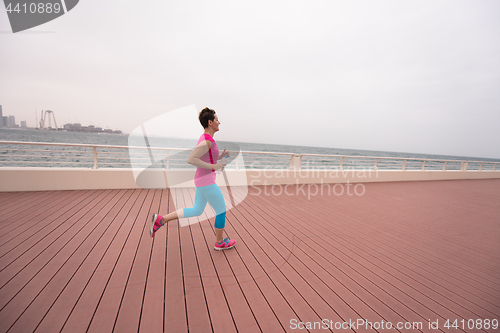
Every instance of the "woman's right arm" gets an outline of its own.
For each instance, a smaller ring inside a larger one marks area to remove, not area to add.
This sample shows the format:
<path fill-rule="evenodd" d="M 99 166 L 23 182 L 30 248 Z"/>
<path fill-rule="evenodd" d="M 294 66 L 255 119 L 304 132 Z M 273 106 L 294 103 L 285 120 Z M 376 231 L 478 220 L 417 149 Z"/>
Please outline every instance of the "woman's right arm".
<path fill-rule="evenodd" d="M 197 167 L 206 169 L 215 170 L 221 170 L 224 168 L 224 164 L 221 163 L 213 164 L 202 161 L 200 158 L 208 152 L 211 146 L 211 141 L 206 140 L 199 143 L 197 147 L 193 150 L 188 159 L 188 163 Z"/>

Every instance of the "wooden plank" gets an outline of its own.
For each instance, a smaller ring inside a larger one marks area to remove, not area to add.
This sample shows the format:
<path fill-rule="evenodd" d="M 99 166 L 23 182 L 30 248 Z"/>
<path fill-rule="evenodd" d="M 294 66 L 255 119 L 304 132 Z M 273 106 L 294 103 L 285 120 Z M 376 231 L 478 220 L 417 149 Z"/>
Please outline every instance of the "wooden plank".
<path fill-rule="evenodd" d="M 500 283 L 499 220 L 500 180 L 456 181 L 364 184 L 366 190 L 363 195 L 319 195 L 307 198 L 307 193 L 273 196 L 255 195 L 259 188 L 248 187 L 249 194 L 241 204 L 227 212 L 226 233 L 238 241 L 235 249 L 218 253 L 212 250 L 214 234 L 213 220 L 202 216 L 189 227 L 180 228 L 178 221 L 172 221 L 151 240 L 147 228 L 152 212 L 174 211 L 179 206 L 192 206 L 194 189 L 126 191 L 122 201 L 104 195 L 120 191 L 94 191 L 48 192 L 12 193 L 0 195 L 0 207 L 9 207 L 9 220 L 24 205 L 50 206 L 52 213 L 43 215 L 37 210 L 27 213 L 31 217 L 43 217 L 38 224 L 9 241 L 10 252 L 0 252 L 0 259 L 6 265 L 0 275 L 5 283 L 0 292 L 0 331 L 62 331 L 68 332 L 95 331 L 192 331 L 293 332 L 290 320 L 319 322 L 325 316 L 338 321 L 361 318 L 427 322 L 427 318 L 451 319 L 468 317 L 491 319 L 500 311 Z M 0 225 L 0 235 L 13 230 L 12 221 Z M 64 205 L 54 202 L 56 198 L 68 199 Z M 241 191 L 233 187 L 233 195 L 242 196 Z M 111 214 L 115 220 L 102 219 Z M 431 332 L 425 325 L 421 332 Z"/>
<path fill-rule="evenodd" d="M 375 260 L 384 264 L 388 270 L 393 269 L 395 274 L 399 275 L 401 279 L 405 280 L 416 281 L 419 288 L 428 289 L 431 285 L 433 290 L 439 291 L 440 294 L 452 300 L 459 296 L 461 300 L 457 303 L 463 307 L 464 303 L 468 304 L 467 308 L 474 309 L 476 315 L 483 310 L 474 303 L 466 301 L 472 298 L 482 306 L 487 306 L 488 304 L 485 300 L 478 297 L 472 293 L 466 288 L 463 289 L 454 287 L 451 289 L 448 287 L 449 281 L 439 276 L 439 274 L 432 274 L 427 271 L 427 267 L 423 267 L 419 270 L 418 263 L 400 255 L 394 255 L 394 250 L 386 247 L 384 243 L 378 244 L 371 244 L 374 242 L 366 242 L 360 242 L 359 249 L 366 249 L 365 251 L 372 254 L 373 258 L 368 259 L 371 261 Z M 399 272 L 406 272 L 404 274 Z M 489 303 L 490 306 L 494 304 Z"/>
<path fill-rule="evenodd" d="M 32 193 L 33 192 L 22 192 L 19 191 L 15 192 L 0 192 L 0 207 L 2 207 L 4 203 L 4 202 L 8 202 L 11 200 L 15 200 L 15 199 L 24 195 Z"/>
<path fill-rule="evenodd" d="M 304 227 L 300 221 L 310 221 L 311 216 L 301 216 L 301 212 L 290 208 L 296 205 L 287 205 L 287 209 L 282 209 L 274 202 L 283 204 L 282 197 L 276 197 L 256 198 L 252 196 L 243 205 L 253 213 L 255 223 L 260 223 L 265 231 L 275 235 L 284 244 L 288 241 L 292 246 L 283 251 L 288 251 L 288 261 L 303 274 L 308 274 L 306 280 L 315 286 L 318 292 L 339 315 L 331 320 L 343 322 L 350 319 L 365 318 L 373 322 L 388 321 L 396 322 L 404 319 L 383 304 L 380 299 L 369 293 L 363 288 L 352 281 L 344 271 L 343 262 L 325 252 L 323 248 L 327 245 L 321 242 L 320 234 L 310 232 L 310 226 Z M 267 201 L 269 209 L 263 209 L 262 200 Z M 358 312 L 353 311 L 353 306 Z M 285 240 L 283 236 L 288 236 Z M 314 283 L 314 279 L 319 281 Z"/>
<path fill-rule="evenodd" d="M 151 240 L 146 238 L 146 233 L 147 218 L 151 206 L 158 207 L 160 196 L 154 191 L 154 198 L 145 205 L 140 211 L 135 222 L 137 227 L 131 235 L 117 262 L 112 274 L 96 309 L 93 317 L 87 332 L 99 332 L 103 331 L 108 332 L 120 327 L 119 332 L 131 329 L 137 331 L 139 326 L 138 323 L 140 312 L 136 309 L 138 299 L 142 303 L 142 297 L 144 292 L 145 274 L 145 270 L 149 262 L 151 249 Z M 124 321 L 128 321 L 130 326 L 125 329 L 123 327 Z M 65 326 L 64 331 L 70 328 Z"/>
<path fill-rule="evenodd" d="M 164 317 L 164 332 L 188 332 L 187 321 L 187 312 L 185 298 L 185 288 L 183 276 L 182 259 L 182 255 L 180 245 L 180 226 L 177 220 L 173 220 L 164 226 L 167 239 L 166 268 L 165 302 Z M 168 209 L 162 208 L 161 212 L 172 212 L 178 209 L 175 203 L 175 198 L 177 190 L 169 191 L 169 200 Z"/>
<path fill-rule="evenodd" d="M 225 231 L 230 238 L 236 238 L 237 242 L 235 248 L 234 253 L 227 253 L 226 257 L 232 271 L 237 282 L 245 297 L 245 303 L 249 306 L 258 325 L 258 330 L 265 332 L 272 332 L 289 331 L 289 329 L 282 326 L 274 310 L 265 296 L 265 294 L 261 287 L 271 289 L 267 293 L 269 296 L 273 291 L 273 287 L 268 283 L 264 283 L 260 286 L 254 278 L 246 263 L 243 259 L 243 254 L 248 254 L 250 250 L 243 241 L 236 236 L 237 232 L 234 226 L 240 223 L 238 217 L 243 218 L 237 212 L 239 207 L 227 211 Z M 280 311 L 281 314 L 286 313 L 291 315 L 292 313 L 290 309 L 284 300 L 280 295 L 280 299 L 276 299 L 278 294 L 276 289 L 274 289 L 273 299 L 271 302 L 277 303 L 281 302 L 280 306 L 288 307 L 286 311 Z M 238 331 L 245 331 L 246 327 L 237 322 Z M 230 200 L 227 196 L 227 192 L 223 187 L 222 190 L 226 201 Z M 237 189 L 233 187 L 232 196 L 237 197 Z M 257 331 L 257 328 L 253 328 L 247 331 Z"/>
<path fill-rule="evenodd" d="M 416 225 L 414 231 L 422 235 L 419 239 L 428 240 L 426 249 L 438 248 L 444 253 L 456 254 L 460 253 L 460 259 L 469 257 L 473 259 L 470 264 L 474 265 L 481 261 L 488 266 L 493 263 L 500 264 L 499 258 L 494 256 L 489 251 L 481 252 L 485 258 L 480 257 L 474 260 L 479 249 L 456 241 L 457 237 L 464 239 L 479 240 L 483 243 L 494 230 L 494 224 L 484 224 L 479 230 L 470 223 L 461 223 L 458 229 L 455 223 L 464 220 L 463 212 L 468 211 L 474 215 L 473 221 L 482 220 L 483 211 L 492 212 L 486 200 L 477 200 L 466 187 L 460 188 L 444 189 L 436 184 L 426 184 L 428 189 L 417 186 L 417 191 L 411 191 L 398 201 L 397 206 L 402 206 L 403 210 L 412 212 L 408 222 Z M 413 207 L 410 202 L 421 197 L 420 202 L 426 206 L 424 210 Z M 453 238 L 440 239 L 441 232 L 446 232 L 449 236 L 453 235 Z M 462 192 L 460 197 L 452 192 Z M 497 207 L 492 211 L 498 213 L 500 209 Z M 398 211 L 392 210 L 392 214 L 396 215 Z M 375 197 L 369 202 L 377 200 Z M 443 248 L 441 244 L 448 244 Z M 436 219 L 440 223 L 435 223 Z M 453 257 L 449 259 L 459 259 Z M 484 218 L 488 218 L 487 214 Z"/>
<path fill-rule="evenodd" d="M 415 255 L 420 251 L 420 247 L 417 243 L 412 246 L 407 245 L 402 241 L 403 246 L 392 245 L 394 243 L 400 243 L 400 239 L 402 237 L 396 237 L 396 235 L 386 236 L 382 234 L 378 233 L 380 239 L 384 238 L 391 247 L 393 248 L 392 251 L 396 250 L 403 253 L 411 258 L 415 259 L 416 263 L 421 269 L 433 271 L 432 272 L 433 275 L 442 276 L 445 280 L 448 279 L 454 280 L 458 284 L 465 284 L 462 280 L 462 272 L 458 271 L 460 278 L 457 278 L 457 274 L 446 274 L 446 271 L 442 271 L 440 261 L 436 264 L 433 263 L 435 256 L 439 256 L 439 250 L 435 249 L 433 253 L 437 254 L 433 257 L 427 256 L 430 260 L 422 260 L 423 255 Z M 468 279 L 469 284 L 464 285 L 464 290 L 469 290 L 471 287 L 470 281 L 475 281 Z M 446 233 L 442 233 L 441 237 L 443 241 L 447 239 Z M 385 217 L 386 220 L 391 218 L 389 217 Z M 443 260 L 447 260 L 444 257 Z M 480 292 L 482 290 L 477 290 Z M 346 216 L 350 214 L 346 214 Z"/>
<path fill-rule="evenodd" d="M 59 270 L 69 259 L 74 252 L 78 250 L 82 243 L 97 226 L 106 213 L 107 209 L 102 209 L 96 212 L 94 210 L 89 213 L 92 217 L 85 221 L 75 233 L 66 238 L 62 238 L 62 242 L 53 247 L 57 250 L 54 254 L 49 251 L 39 258 L 47 263 L 41 269 L 36 267 L 32 270 L 30 266 L 21 273 L 16 279 L 12 279 L 9 283 L 0 290 L 0 294 L 14 290 L 19 290 L 14 297 L 8 297 L 8 302 L 2 309 L 0 313 L 0 330 L 10 327 L 27 307 L 54 276 Z M 121 196 L 117 195 L 110 198 L 109 202 L 103 201 L 108 206 L 114 206 Z M 29 276 L 33 277 L 21 287 L 19 281 L 25 282 L 20 276 Z M 105 206 L 101 202 L 99 205 Z M 1 298 L 3 303 L 3 296 Z"/>
<path fill-rule="evenodd" d="M 80 278 L 79 272 L 84 274 L 92 272 L 95 267 L 89 267 L 85 264 L 89 258 L 95 262 L 99 261 L 123 224 L 124 218 L 129 209 L 122 209 L 127 206 L 131 206 L 138 195 L 132 196 L 133 190 L 123 191 L 123 195 L 115 205 L 109 209 L 99 223 L 59 269 L 11 328 L 12 331 L 27 332 L 33 332 L 47 313 L 49 306 L 53 304 L 63 292 L 65 288 L 71 281 L 76 282 L 73 285 L 75 289 L 82 289 L 89 280 Z M 61 301 L 67 304 L 67 308 L 70 309 L 75 305 L 66 298 Z M 82 272 L 82 266 L 87 271 Z"/>
<path fill-rule="evenodd" d="M 284 220 L 282 212 L 276 213 L 276 207 L 272 207 L 272 200 L 268 197 L 255 197 L 253 192 L 248 197 L 242 205 L 252 217 L 253 224 L 265 234 L 269 234 L 274 236 L 274 244 L 285 246 L 281 251 L 285 256 L 287 261 L 313 288 L 335 313 L 327 317 L 321 317 L 338 322 L 344 322 L 346 318 L 374 318 L 379 320 L 383 319 L 378 314 L 364 304 L 352 294 L 348 292 L 348 289 L 329 272 L 319 266 L 317 262 L 306 256 L 301 247 L 306 246 L 308 242 L 304 238 L 304 234 L 298 229 L 294 227 L 292 232 L 287 231 L 287 227 L 292 223 L 289 219 Z M 290 215 L 293 220 L 296 213 L 292 207 L 295 206 L 289 206 L 286 212 Z M 361 311 L 361 315 L 354 312 L 350 305 L 356 305 L 357 310 Z M 363 289 L 355 291 L 362 294 Z M 277 197 L 276 200 L 280 201 L 281 197 Z M 309 250 L 306 255 L 310 255 Z M 289 236 L 285 235 L 289 232 Z"/>
<path fill-rule="evenodd" d="M 168 236 L 168 228 L 164 227 L 160 231 L 151 241 L 153 246 L 152 251 L 151 258 L 146 281 L 146 285 L 143 304 L 140 321 L 139 332 L 162 332 L 164 325 L 164 301 L 165 291 L 166 253 L 167 245 L 166 240 Z M 169 195 L 168 190 L 157 190 L 160 200 L 158 207 L 152 206 L 148 216 L 150 219 L 153 214 L 163 211 L 163 206 L 167 212 L 168 208 Z M 148 225 L 150 220 L 148 219 Z"/>
<path fill-rule="evenodd" d="M 44 191 L 40 192 L 30 191 L 25 192 L 0 192 L 1 197 L 0 200 L 0 207 L 2 210 L 11 207 L 24 201 L 30 201 L 34 199 L 42 199 L 44 195 L 57 193 L 59 191 Z"/>
<path fill-rule="evenodd" d="M 246 268 L 239 253 L 241 249 L 245 246 L 237 240 L 237 244 L 233 250 L 218 252 L 212 250 L 215 238 L 215 227 L 214 229 L 215 216 L 207 221 L 202 222 L 201 225 L 208 246 L 211 251 L 213 263 L 216 269 L 229 305 L 230 310 L 236 326 L 239 332 L 244 331 L 254 332 L 259 331 L 271 331 L 276 332 L 283 331 L 282 327 Z M 230 238 L 234 238 L 235 233 L 232 224 L 232 220 L 236 218 L 227 210 L 226 215 L 225 233 Z M 220 191 L 225 195 L 226 205 L 230 200 L 227 196 L 227 190 L 223 186 Z M 214 215 L 215 213 L 211 208 L 210 210 Z"/>
<path fill-rule="evenodd" d="M 454 198 L 454 202 L 439 200 L 436 198 L 428 198 L 430 194 L 438 192 L 442 198 L 450 197 L 450 193 L 444 192 L 439 192 L 439 187 L 428 193 L 420 191 L 418 193 L 420 197 L 426 198 L 425 203 L 427 213 L 416 219 L 417 212 L 412 212 L 410 218 L 405 218 L 408 222 L 419 226 L 411 230 L 413 234 L 409 234 L 407 229 L 402 229 L 398 234 L 407 236 L 405 240 L 408 243 L 425 242 L 426 246 L 423 250 L 434 255 L 433 257 L 441 258 L 445 259 L 445 263 L 453 264 L 453 268 L 457 268 L 468 269 L 473 272 L 478 268 L 482 271 L 485 268 L 491 267 L 494 262 L 492 257 L 485 253 L 480 257 L 477 257 L 476 247 L 470 248 L 464 251 L 462 245 L 459 246 L 456 240 L 460 233 L 464 237 L 472 233 L 471 237 L 467 237 L 469 243 L 476 234 L 484 232 L 486 225 L 475 233 L 470 228 L 469 232 L 456 232 L 462 229 L 469 229 L 470 223 L 461 223 L 457 226 L 456 222 L 464 219 L 465 212 L 459 212 L 459 215 L 453 216 L 463 206 L 470 202 L 474 202 L 474 197 Z M 410 201 L 418 200 L 418 198 L 409 197 L 401 203 L 396 205 L 399 207 L 390 211 L 399 218 L 402 211 L 408 212 L 408 205 Z M 481 218 L 479 213 L 483 210 L 480 206 L 470 212 L 474 215 L 466 219 L 476 221 Z M 381 198 L 373 198 L 368 204 L 375 208 Z M 445 231 L 449 236 L 454 235 L 452 241 L 446 237 L 441 239 L 441 231 Z M 480 236 L 481 243 L 484 243 L 488 232 Z M 439 223 L 430 223 L 426 221 L 436 221 L 436 216 L 439 216 Z M 461 262 L 467 258 L 471 259 L 464 266 Z M 497 270 L 492 269 L 490 273 L 497 274 Z M 380 212 L 377 211 L 374 213 L 379 216 Z M 381 204 L 388 204 L 383 200 Z M 477 202 L 476 205 L 482 204 L 482 202 Z M 473 260 L 475 256 L 478 260 Z M 447 208 L 443 209 L 444 204 Z M 429 187 L 434 184 L 428 184 Z M 459 192 L 468 192 L 464 190 Z M 388 224 L 393 221 L 387 221 Z M 500 213 L 500 209 L 496 210 Z M 458 218 L 462 215 L 462 219 Z"/>
<path fill-rule="evenodd" d="M 31 260 L 40 254 L 56 239 L 66 232 L 72 225 L 67 222 L 72 219 L 74 215 L 82 216 L 81 211 L 85 210 L 85 205 L 96 197 L 98 193 L 88 192 L 72 199 L 78 198 L 70 202 L 63 202 L 54 207 L 52 214 L 48 213 L 46 217 L 40 216 L 41 221 L 32 225 L 28 230 L 24 229 L 22 233 L 17 232 L 19 235 L 15 237 L 8 243 L 1 247 L 2 251 L 2 255 L 0 258 L 0 266 L 2 271 L 11 264 L 14 264 L 21 269 Z M 0 275 L 0 286 L 5 282 L 3 272 Z M 73 207 L 72 203 L 76 204 Z M 8 273 L 13 273 L 13 270 Z"/>
<path fill-rule="evenodd" d="M 46 191 L 42 192 L 27 192 L 19 195 L 15 198 L 2 202 L 2 206 L 1 209 L 3 213 L 0 219 L 2 221 L 9 220 L 16 217 L 16 215 L 25 210 L 26 206 L 27 207 L 31 208 L 25 212 L 27 213 L 31 213 L 36 205 L 39 211 L 42 207 L 43 209 L 43 205 L 54 201 L 55 198 L 63 196 L 62 195 L 61 191 Z"/>
<path fill-rule="evenodd" d="M 231 298 L 241 300 L 240 294 L 228 285 L 224 284 L 226 275 L 232 274 L 231 270 L 222 272 L 216 263 L 220 261 L 224 254 L 220 252 L 214 253 L 213 247 L 215 242 L 215 232 L 210 226 L 214 221 L 215 217 L 210 220 L 206 220 L 207 216 L 205 212 L 201 216 L 193 218 L 196 222 L 185 227 L 190 229 L 197 262 L 205 294 L 207 304 L 213 329 L 216 332 L 236 332 L 235 322 L 236 313 L 232 313 L 230 309 Z M 193 207 L 194 203 L 195 189 L 183 189 L 183 195 L 187 207 Z M 247 319 L 247 313 L 239 312 L 239 314 L 243 316 L 242 320 Z M 208 203 L 205 210 L 213 212 L 213 210 Z M 202 224 L 208 226 L 208 231 L 206 227 L 202 231 Z"/>
<path fill-rule="evenodd" d="M 14 214 L 15 216 L 8 219 L 10 222 L 8 227 L 2 229 L 2 233 L 0 239 L 1 248 L 9 250 L 9 242 L 15 241 L 16 244 L 20 243 L 19 239 L 23 240 L 37 234 L 39 231 L 48 226 L 50 227 L 50 220 L 47 219 L 68 203 L 72 203 L 72 198 L 77 193 L 70 193 L 69 195 L 63 192 L 59 192 L 57 195 L 46 199 L 41 206 L 33 205 L 29 211 L 25 212 L 26 204 Z M 18 216 L 23 216 L 22 220 L 27 222 L 30 228 L 24 228 L 22 233 L 19 233 L 20 220 Z"/>
<path fill-rule="evenodd" d="M 306 247 L 310 249 L 307 253 L 327 267 L 328 271 L 335 272 L 336 277 L 343 276 L 349 278 L 341 280 L 343 285 L 354 291 L 356 295 L 362 295 L 363 302 L 382 316 L 382 320 L 394 323 L 411 320 L 426 321 L 426 317 L 418 317 L 410 308 L 406 307 L 407 303 L 411 304 L 413 300 L 409 299 L 404 302 L 400 299 L 408 298 L 407 294 L 399 292 L 401 286 L 397 280 L 390 280 L 390 284 L 379 277 L 380 273 L 387 280 L 382 271 L 368 262 L 368 268 L 360 263 L 367 264 L 363 257 L 359 256 L 359 244 L 355 243 L 353 248 L 349 248 L 349 244 L 336 248 L 331 245 L 337 242 L 334 234 L 328 234 L 328 238 L 324 232 L 325 228 L 321 226 L 317 231 L 314 226 L 322 222 L 315 222 L 304 228 L 293 223 L 297 220 L 321 220 L 326 222 L 329 217 L 317 218 L 313 212 L 317 211 L 316 207 L 317 203 L 308 203 L 310 214 L 304 214 L 299 211 L 287 213 L 285 211 L 281 212 L 283 216 L 288 216 L 287 224 L 292 228 L 302 232 L 306 240 L 297 243 L 299 249 Z M 379 322 L 380 318 L 373 318 L 363 315 L 362 317 L 374 322 Z M 295 205 L 292 198 L 286 206 L 291 207 Z M 360 294 L 359 287 L 369 292 Z M 360 316 L 347 318 L 355 320 Z M 384 283 L 385 289 L 379 286 Z M 314 233 L 308 233 L 311 228 Z M 281 229 L 287 228 L 284 224 Z M 273 197 L 267 200 L 272 201 Z M 350 305 L 355 305 L 350 301 Z"/>
<path fill-rule="evenodd" d="M 31 203 L 39 200 L 43 200 L 44 196 L 51 195 L 57 195 L 57 192 L 51 192 L 47 191 L 42 193 L 32 192 L 23 192 L 5 193 L 4 197 L 0 201 L 0 211 L 7 213 L 8 212 L 16 209 L 16 212 L 25 205 L 31 205 Z M 7 219 L 7 216 L 2 214 L 0 217 L 0 226 L 5 227 L 11 219 Z"/>
<path fill-rule="evenodd" d="M 17 259 L 14 264 L 10 265 L 4 270 L 0 272 L 0 280 L 1 284 L 0 295 L 0 308 L 2 308 L 42 269 L 48 264 L 52 259 L 68 242 L 81 228 L 87 224 L 85 217 L 89 215 L 96 205 L 103 205 L 107 202 L 105 199 L 110 192 L 108 191 L 100 196 L 96 195 L 90 197 L 74 207 L 67 212 L 67 216 L 60 216 L 63 227 L 58 229 L 58 233 L 53 233 L 35 246 Z"/>
<path fill-rule="evenodd" d="M 90 306 L 90 302 L 82 296 L 84 292 L 95 290 L 96 281 L 101 277 L 102 287 L 94 295 L 102 295 L 102 290 L 108 277 L 107 275 L 104 279 L 103 269 L 110 274 L 111 268 L 116 262 L 119 252 L 123 247 L 131 231 L 135 220 L 135 216 L 139 210 L 146 196 L 147 191 L 136 190 L 129 191 L 125 194 L 129 201 L 120 209 L 113 221 L 113 226 L 107 229 L 106 232 L 89 255 L 82 263 L 78 270 L 60 293 L 57 298 L 50 307 L 42 320 L 37 327 L 37 331 L 42 332 L 60 332 L 66 321 L 72 313 L 74 308 L 79 304 L 85 303 L 85 306 Z M 81 329 L 86 329 L 90 323 L 91 315 L 82 321 Z M 93 315 L 95 305 L 91 310 Z"/>
<path fill-rule="evenodd" d="M 287 206 L 293 206 L 293 205 L 292 201 L 290 204 L 286 205 Z M 311 211 L 314 211 L 313 207 L 311 207 Z M 328 217 L 327 215 L 326 217 Z"/>
<path fill-rule="evenodd" d="M 132 329 L 138 332 L 143 304 L 146 284 L 148 274 L 148 270 L 152 260 L 153 241 L 149 234 L 149 222 L 151 218 L 152 212 L 157 212 L 160 204 L 162 191 L 156 190 L 155 197 L 150 207 L 149 212 L 142 218 L 143 230 L 139 244 L 125 289 L 114 328 L 118 332 L 124 332 Z M 163 288 L 157 292 L 163 295 Z"/>
<path fill-rule="evenodd" d="M 187 319 L 188 326 L 190 331 L 199 332 L 212 332 L 212 324 L 207 304 L 205 292 L 203 288 L 201 277 L 195 253 L 195 250 L 190 229 L 189 227 L 179 227 L 179 233 L 180 247 L 182 255 L 182 267 L 184 282 Z M 177 207 L 187 207 L 191 206 L 185 200 L 182 189 L 175 189 L 173 197 Z M 195 223 L 197 218 L 190 218 L 188 223 Z"/>
<path fill-rule="evenodd" d="M 250 223 L 251 215 L 232 209 L 237 218 L 232 225 L 237 239 L 242 242 L 249 251 L 239 251 L 244 261 L 251 263 L 246 267 L 249 267 L 254 280 L 258 283 L 260 288 L 264 293 L 280 321 L 282 326 L 287 330 L 290 328 L 290 320 L 295 319 L 302 321 L 319 321 L 323 319 L 316 311 L 315 306 L 322 307 L 318 299 L 309 297 L 304 294 L 311 290 L 304 291 L 301 289 L 307 289 L 307 285 L 301 280 L 296 273 L 291 271 L 289 265 L 283 257 L 269 244 L 264 236 Z"/>
<path fill-rule="evenodd" d="M 61 332 L 86 332 L 88 329 L 98 308 L 109 306 L 109 319 L 103 321 L 108 327 L 102 326 L 103 331 L 107 330 L 111 331 L 117 316 L 118 308 L 123 294 L 123 290 L 129 273 L 134 254 L 137 248 L 137 244 L 142 234 L 144 218 L 148 211 L 154 196 L 154 191 L 141 190 L 140 198 L 132 208 L 125 218 L 125 223 L 127 227 L 121 230 L 119 236 L 113 244 L 112 248 L 108 250 L 80 296 L 77 302 L 66 321 Z"/>

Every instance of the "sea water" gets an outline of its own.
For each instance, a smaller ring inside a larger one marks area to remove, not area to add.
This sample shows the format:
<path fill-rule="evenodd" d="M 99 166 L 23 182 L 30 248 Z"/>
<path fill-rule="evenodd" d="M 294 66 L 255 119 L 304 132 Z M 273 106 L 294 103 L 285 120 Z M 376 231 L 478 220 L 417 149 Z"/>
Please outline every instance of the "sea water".
<path fill-rule="evenodd" d="M 500 159 L 479 158 L 459 156 L 452 156 L 395 152 L 333 148 L 270 144 L 235 142 L 231 143 L 217 141 L 220 148 L 226 148 L 230 151 L 235 148 L 245 151 L 305 154 L 336 155 L 353 156 L 369 156 L 403 158 L 457 160 L 479 161 L 500 162 Z M 121 146 L 129 146 L 129 135 L 98 133 L 91 133 L 26 129 L 14 129 L 0 128 L 0 141 L 40 142 L 55 143 L 64 143 L 102 145 Z M 154 147 L 181 148 L 192 148 L 196 143 L 196 139 L 190 140 L 171 138 L 157 138 L 151 140 L 150 145 Z M 10 155 L 5 153 L 6 145 L 0 145 L 0 160 L 7 161 Z M 136 146 L 144 145 L 144 141 L 138 140 L 130 140 L 131 143 L 137 142 Z M 17 165 L 15 166 L 41 166 L 40 164 L 29 164 Z M 67 149 L 78 150 L 78 148 L 68 147 L 61 150 Z M 5 163 L 0 163 L 0 166 L 6 166 Z M 123 165 L 120 167 L 129 167 L 129 165 Z"/>

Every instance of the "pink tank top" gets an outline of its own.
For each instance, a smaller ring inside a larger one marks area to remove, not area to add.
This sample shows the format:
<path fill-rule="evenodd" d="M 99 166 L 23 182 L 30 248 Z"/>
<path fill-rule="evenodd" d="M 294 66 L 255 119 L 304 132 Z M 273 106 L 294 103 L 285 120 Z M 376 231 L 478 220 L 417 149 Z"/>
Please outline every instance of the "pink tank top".
<path fill-rule="evenodd" d="M 195 176 L 194 182 L 196 187 L 207 186 L 215 183 L 216 179 L 216 174 L 214 170 L 201 168 L 198 167 L 196 171 Z M 202 134 L 198 140 L 197 145 L 201 142 L 207 140 L 211 142 L 211 147 L 208 152 L 201 157 L 200 160 L 212 164 L 217 164 L 217 158 L 219 154 L 219 150 L 217 145 L 212 137 L 208 134 Z"/>

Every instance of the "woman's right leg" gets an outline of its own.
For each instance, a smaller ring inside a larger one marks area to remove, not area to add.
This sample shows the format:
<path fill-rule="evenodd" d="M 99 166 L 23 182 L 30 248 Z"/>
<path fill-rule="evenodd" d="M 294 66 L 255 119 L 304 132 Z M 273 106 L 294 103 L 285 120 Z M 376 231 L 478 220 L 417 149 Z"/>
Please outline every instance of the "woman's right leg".
<path fill-rule="evenodd" d="M 168 222 L 172 220 L 181 218 L 188 217 L 198 216 L 202 214 L 207 203 L 207 199 L 205 197 L 197 187 L 195 194 L 195 205 L 191 208 L 186 208 L 177 210 L 166 215 L 162 216 L 155 214 L 153 216 L 150 227 L 150 234 L 153 238 L 157 230 Z"/>
<path fill-rule="evenodd" d="M 184 208 L 183 211 L 183 217 L 187 218 L 191 217 L 200 216 L 203 212 L 208 202 L 206 197 L 203 192 L 200 188 L 196 188 L 194 204 L 195 205 L 191 208 Z"/>
<path fill-rule="evenodd" d="M 162 225 L 172 220 L 186 217 L 187 218 L 201 215 L 203 212 L 207 203 L 206 199 L 198 188 L 197 188 L 195 192 L 195 200 L 193 208 L 188 208 L 180 209 L 176 211 L 170 213 L 164 216 L 162 220 Z"/>
<path fill-rule="evenodd" d="M 179 209 L 179 210 L 172 212 L 162 217 L 161 224 L 162 226 L 169 221 L 176 219 L 183 218 L 184 216 L 183 209 Z"/>

